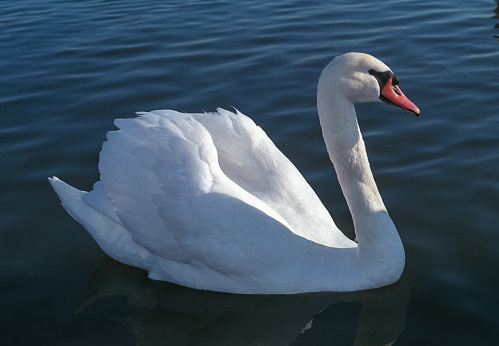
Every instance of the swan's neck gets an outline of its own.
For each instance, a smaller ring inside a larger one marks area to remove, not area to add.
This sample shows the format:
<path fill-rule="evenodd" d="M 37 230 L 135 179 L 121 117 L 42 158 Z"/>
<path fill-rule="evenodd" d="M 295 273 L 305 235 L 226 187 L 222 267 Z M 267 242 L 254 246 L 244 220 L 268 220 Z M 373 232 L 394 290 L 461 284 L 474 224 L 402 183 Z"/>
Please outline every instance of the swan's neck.
<path fill-rule="evenodd" d="M 335 168 L 340 185 L 347 202 L 353 219 L 356 236 L 359 246 L 359 253 L 370 254 L 384 252 L 392 246 L 391 253 L 395 245 L 397 252 L 403 251 L 399 236 L 393 223 L 388 214 L 373 177 L 370 167 L 363 139 L 359 128 L 353 103 L 339 93 L 333 93 L 329 90 L 319 87 L 318 94 L 318 109 L 322 130 L 329 156 Z"/>

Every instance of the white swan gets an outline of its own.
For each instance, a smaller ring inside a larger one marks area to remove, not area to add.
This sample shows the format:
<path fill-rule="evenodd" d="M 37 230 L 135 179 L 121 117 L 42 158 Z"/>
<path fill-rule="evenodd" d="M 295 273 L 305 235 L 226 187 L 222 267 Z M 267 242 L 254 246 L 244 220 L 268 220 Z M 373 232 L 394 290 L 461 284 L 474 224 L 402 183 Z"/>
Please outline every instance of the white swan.
<path fill-rule="evenodd" d="M 110 132 L 100 154 L 99 168 L 102 178 L 89 193 L 75 189 L 54 176 L 50 181 L 67 211 L 86 228 L 106 254 L 117 260 L 149 271 L 149 277 L 199 289 L 237 293 L 260 294 L 288 294 L 323 291 L 352 291 L 378 287 L 396 282 L 404 269 L 405 256 L 402 243 L 382 201 L 370 169 L 364 144 L 357 122 L 353 103 L 382 100 L 419 115 L 419 109 L 403 95 L 397 85 L 398 79 L 385 64 L 370 55 L 358 53 L 349 53 L 335 58 L 323 71 L 319 80 L 317 98 L 319 116 L 326 145 L 353 218 L 358 244 L 343 235 L 315 193 L 292 163 L 277 149 L 261 128 L 245 115 L 220 109 L 216 113 L 188 114 L 165 110 L 139 113 L 139 118 L 115 120 L 118 131 Z"/>

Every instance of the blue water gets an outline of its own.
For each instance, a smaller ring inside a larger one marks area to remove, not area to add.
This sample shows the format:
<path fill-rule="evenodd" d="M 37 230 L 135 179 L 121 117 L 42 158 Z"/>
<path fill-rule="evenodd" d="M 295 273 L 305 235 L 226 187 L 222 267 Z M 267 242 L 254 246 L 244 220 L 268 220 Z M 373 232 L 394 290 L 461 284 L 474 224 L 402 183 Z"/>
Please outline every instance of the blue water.
<path fill-rule="evenodd" d="M 0 214 L 0 343 L 7 345 L 250 345 L 254 344 L 275 345 L 384 345 L 394 341 L 394 345 L 493 345 L 499 332 L 499 251 L 499 41 L 499 18 L 495 1 L 337 1 L 140 1 L 19 1 L 0 3 Z M 404 93 L 422 109 L 419 118 L 384 104 L 363 104 L 356 106 L 375 178 L 384 200 L 405 245 L 407 262 L 403 278 L 393 286 L 361 293 L 271 297 L 239 296 L 196 291 L 147 279 L 144 271 L 121 265 L 104 256 L 92 239 L 61 207 L 46 178 L 54 174 L 80 189 L 89 190 L 99 178 L 97 167 L 99 149 L 116 117 L 133 117 L 135 111 L 170 108 L 185 111 L 207 111 L 234 106 L 255 120 L 304 174 L 346 235 L 353 236 L 351 219 L 324 148 L 315 107 L 315 91 L 319 73 L 332 57 L 350 51 L 363 51 L 381 58 L 398 76 Z"/>

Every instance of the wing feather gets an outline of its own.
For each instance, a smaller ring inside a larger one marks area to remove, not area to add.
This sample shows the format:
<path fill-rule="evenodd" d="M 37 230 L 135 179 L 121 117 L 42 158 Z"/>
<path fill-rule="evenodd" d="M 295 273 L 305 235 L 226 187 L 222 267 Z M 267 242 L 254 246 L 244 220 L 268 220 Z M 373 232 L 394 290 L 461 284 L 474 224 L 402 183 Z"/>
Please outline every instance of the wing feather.
<path fill-rule="evenodd" d="M 119 119 L 115 123 L 119 130 L 109 133 L 100 155 L 101 182 L 121 222 L 131 233 L 133 240 L 156 255 L 176 262 L 193 263 L 196 259 L 203 260 L 203 264 L 217 268 L 232 267 L 232 264 L 221 264 L 226 256 L 213 247 L 224 245 L 224 251 L 234 251 L 233 258 L 251 256 L 242 252 L 249 239 L 265 238 L 285 241 L 283 235 L 292 232 L 325 245 L 333 243 L 331 233 L 335 227 L 331 218 L 315 194 L 301 175 L 258 126 L 252 120 L 241 114 L 220 110 L 216 113 L 189 114 L 165 110 L 139 113 L 139 117 L 132 119 Z M 272 240 L 266 246 L 276 246 Z M 264 236 L 256 237 L 264 231 Z M 310 206 L 313 212 L 307 211 Z"/>
<path fill-rule="evenodd" d="M 224 173 L 233 181 L 251 194 L 257 197 L 274 210 L 285 220 L 294 233 L 313 241 L 330 246 L 352 246 L 353 244 L 336 226 L 329 213 L 313 190 L 302 175 L 286 156 L 279 150 L 265 132 L 248 117 L 238 111 L 234 113 L 219 108 L 216 113 L 199 113 L 193 115 L 210 133 L 217 148 L 219 164 Z"/>

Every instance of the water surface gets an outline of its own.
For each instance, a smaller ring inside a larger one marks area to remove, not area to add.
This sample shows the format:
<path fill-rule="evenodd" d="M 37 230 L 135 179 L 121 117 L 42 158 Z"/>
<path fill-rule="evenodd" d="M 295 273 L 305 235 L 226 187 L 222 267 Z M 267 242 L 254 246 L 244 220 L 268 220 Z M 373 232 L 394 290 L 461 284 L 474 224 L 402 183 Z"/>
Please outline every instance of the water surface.
<path fill-rule="evenodd" d="M 397 1 L 373 2 L 265 1 L 49 1 L 41 2 L 24 0 L 0 4 L 0 145 L 0 240 L 1 343 L 9 345 L 63 345 L 250 344 L 344 345 L 363 344 L 427 345 L 493 345 L 499 329 L 498 297 L 499 153 L 499 55 L 497 3 L 493 1 Z M 316 83 L 321 70 L 334 56 L 350 51 L 368 52 L 383 60 L 399 77 L 403 91 L 422 109 L 419 119 L 386 104 L 359 104 L 357 111 L 376 181 L 406 248 L 407 264 L 401 282 L 383 289 L 349 294 L 326 294 L 285 297 L 234 296 L 192 290 L 146 279 L 146 273 L 108 260 L 87 233 L 64 212 L 45 178 L 54 175 L 81 189 L 89 190 L 99 177 L 97 166 L 100 147 L 116 117 L 133 117 L 135 111 L 169 108 L 184 111 L 208 111 L 235 106 L 256 121 L 303 173 L 345 233 L 353 237 L 351 219 L 324 147 L 315 108 Z"/>

